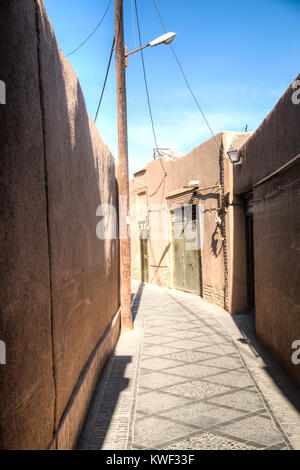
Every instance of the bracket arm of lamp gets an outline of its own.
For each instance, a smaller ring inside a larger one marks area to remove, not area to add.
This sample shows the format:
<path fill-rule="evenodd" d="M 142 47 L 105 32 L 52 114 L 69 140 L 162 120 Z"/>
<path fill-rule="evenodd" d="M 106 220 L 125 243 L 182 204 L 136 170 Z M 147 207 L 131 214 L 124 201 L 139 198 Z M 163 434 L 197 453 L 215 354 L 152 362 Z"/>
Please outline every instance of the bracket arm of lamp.
<path fill-rule="evenodd" d="M 127 66 L 127 57 L 133 54 L 150 46 L 150 47 L 154 47 L 161 44 L 166 44 L 166 45 L 170 44 L 174 40 L 178 33 L 170 32 L 159 37 L 147 44 L 135 50 L 128 53 L 127 51 L 127 47 L 125 47 L 125 56 L 126 68 Z"/>

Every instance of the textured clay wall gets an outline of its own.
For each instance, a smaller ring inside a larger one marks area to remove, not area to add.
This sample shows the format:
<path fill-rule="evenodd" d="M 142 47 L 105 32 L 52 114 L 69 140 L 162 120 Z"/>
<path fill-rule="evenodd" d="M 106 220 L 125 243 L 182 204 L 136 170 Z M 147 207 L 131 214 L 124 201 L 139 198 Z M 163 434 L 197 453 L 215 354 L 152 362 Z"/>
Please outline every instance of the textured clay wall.
<path fill-rule="evenodd" d="M 243 158 L 243 164 L 235 166 L 234 177 L 234 189 L 236 193 L 245 190 L 248 186 L 251 190 L 252 185 L 279 168 L 300 152 L 300 147 L 299 143 L 300 139 L 299 125 L 300 113 L 300 105 L 293 104 L 292 99 L 294 91 L 291 85 L 268 116 L 265 119 L 245 145 L 241 149 L 241 154 Z M 300 75 L 294 79 L 300 81 Z"/>
<path fill-rule="evenodd" d="M 0 367 L 1 380 L 0 399 L 1 413 L 0 448 L 45 449 L 56 435 L 51 447 L 68 448 L 74 446 L 98 374 L 108 353 L 116 341 L 119 322 L 111 323 L 119 307 L 118 254 L 118 241 L 101 241 L 96 236 L 96 208 L 103 203 L 116 204 L 115 164 L 112 156 L 88 115 L 77 77 L 58 46 L 42 2 L 31 0 L 3 0 L 0 7 L 0 49 L 1 79 L 6 81 L 8 89 L 8 102 L 1 110 L 1 218 L 4 255 L 1 260 L 1 300 L 0 337 L 7 345 L 7 364 Z M 71 406 L 76 402 L 76 413 Z M 101 348 L 101 355 L 97 354 L 97 348 Z"/>
<path fill-rule="evenodd" d="M 1 287 L 0 337 L 6 344 L 7 352 L 6 365 L 0 365 L 0 449 L 46 448 L 53 436 L 55 394 L 53 374 L 51 328 L 51 308 L 49 262 L 47 230 L 47 206 L 45 190 L 44 144 L 39 85 L 39 67 L 37 49 L 35 2 L 26 0 L 22 1 L 3 0 L 0 5 L 0 48 L 1 80 L 5 81 L 7 92 L 7 105 L 0 105 L 0 152 L 1 244 L 0 279 Z"/>
<path fill-rule="evenodd" d="M 227 208 L 226 219 L 227 264 L 226 262 L 227 274 L 227 308 L 230 314 L 235 314 L 247 311 L 248 307 L 247 302 L 246 261 L 245 256 L 246 248 L 244 203 L 234 194 L 233 187 L 233 173 L 234 167 L 226 154 L 230 146 L 238 149 L 251 137 L 252 133 L 240 133 L 228 132 L 223 134 L 224 171 L 225 177 L 225 194 L 228 198 L 229 204 Z"/>
<path fill-rule="evenodd" d="M 300 163 L 285 171 L 253 190 L 254 214 L 254 249 L 256 317 L 257 334 L 279 360 L 294 379 L 300 384 L 300 366 L 292 364 L 292 343 L 300 338 L 300 274 L 299 270 L 300 262 Z M 290 87 L 270 114 L 241 150 L 244 160 L 242 166 L 235 168 L 234 183 L 234 192 L 240 192 L 248 188 L 295 157 L 300 153 L 300 105 L 293 104 L 292 97 L 294 90 Z"/>

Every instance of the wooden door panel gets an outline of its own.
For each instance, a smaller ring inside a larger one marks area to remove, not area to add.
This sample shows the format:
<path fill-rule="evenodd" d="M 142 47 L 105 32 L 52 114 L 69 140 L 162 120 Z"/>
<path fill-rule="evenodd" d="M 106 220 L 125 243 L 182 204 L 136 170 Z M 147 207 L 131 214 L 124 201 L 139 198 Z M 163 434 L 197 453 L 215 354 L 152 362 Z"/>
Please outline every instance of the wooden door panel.
<path fill-rule="evenodd" d="M 185 289 L 184 272 L 184 240 L 182 236 L 183 227 L 182 222 L 176 222 L 173 224 L 174 244 L 174 256 L 175 284 L 175 288 L 180 289 Z"/>

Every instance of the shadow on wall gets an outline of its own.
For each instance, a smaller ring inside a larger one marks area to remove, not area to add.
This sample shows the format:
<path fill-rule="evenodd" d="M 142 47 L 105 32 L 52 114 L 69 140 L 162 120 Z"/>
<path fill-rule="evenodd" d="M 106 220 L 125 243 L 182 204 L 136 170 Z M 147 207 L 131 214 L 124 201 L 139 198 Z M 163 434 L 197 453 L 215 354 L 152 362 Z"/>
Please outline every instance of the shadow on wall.
<path fill-rule="evenodd" d="M 163 261 L 165 258 L 171 247 L 171 243 L 169 241 L 167 245 L 164 249 L 159 260 L 158 264 L 155 266 L 152 265 L 151 267 L 155 268 L 155 272 L 154 273 L 150 271 L 149 272 L 149 278 L 150 284 L 153 280 L 157 280 L 156 281 L 160 279 L 159 274 L 159 270 Z M 155 252 L 153 248 L 153 244 L 151 242 L 151 238 L 149 238 L 149 246 L 152 260 L 155 260 Z"/>
<path fill-rule="evenodd" d="M 239 314 L 248 311 L 248 298 L 247 275 L 246 244 L 246 226 L 245 207 L 243 199 L 235 197 L 234 207 L 232 205 L 233 217 L 232 227 L 233 229 L 231 234 L 232 240 L 232 276 L 231 299 L 231 308 L 233 314 Z"/>
<path fill-rule="evenodd" d="M 287 372 L 300 385 L 300 372 L 299 365 L 293 363 L 291 356 L 293 352 L 292 344 L 300 338 L 300 311 L 299 278 L 300 252 L 299 248 L 300 194 L 299 178 L 300 170 L 299 156 L 300 140 L 299 126 L 300 120 L 300 105 L 293 102 L 294 87 L 292 84 L 280 99 L 274 108 L 241 149 L 243 163 L 234 167 L 234 193 L 243 195 L 246 203 L 248 197 L 252 198 L 252 215 L 250 243 L 249 242 L 249 228 L 245 229 L 245 214 L 241 225 L 244 229 L 243 241 L 248 234 L 248 246 L 253 245 L 252 261 L 245 264 L 246 246 L 241 248 L 234 242 L 235 265 L 238 270 L 238 261 L 243 260 L 243 273 L 236 277 L 236 284 L 246 291 L 248 280 L 249 293 L 255 292 L 256 327 L 257 334 L 264 344 L 281 363 Z M 238 231 L 235 235 L 235 240 L 239 240 Z M 254 279 L 255 289 L 251 288 Z M 239 258 L 239 250 L 243 256 Z M 239 230 L 236 224 L 234 230 Z"/>
<path fill-rule="evenodd" d="M 217 257 L 220 255 L 223 249 L 223 242 L 221 245 L 218 251 L 218 245 L 220 240 L 219 238 L 219 234 L 216 228 L 211 237 L 211 251 L 214 256 Z"/>
<path fill-rule="evenodd" d="M 206 209 L 204 210 L 204 214 L 217 214 L 217 212 L 213 210 L 218 209 L 219 203 L 219 195 L 215 193 L 211 192 L 212 193 L 203 194 L 199 194 L 193 195 L 193 196 L 189 202 L 189 204 L 191 204 L 196 201 L 200 202 L 201 201 L 211 200 L 215 200 L 216 204 L 215 208 Z M 211 252 L 216 259 L 221 253 L 223 249 L 223 242 L 218 238 L 217 225 L 216 228 L 214 232 L 212 233 L 211 238 Z"/>

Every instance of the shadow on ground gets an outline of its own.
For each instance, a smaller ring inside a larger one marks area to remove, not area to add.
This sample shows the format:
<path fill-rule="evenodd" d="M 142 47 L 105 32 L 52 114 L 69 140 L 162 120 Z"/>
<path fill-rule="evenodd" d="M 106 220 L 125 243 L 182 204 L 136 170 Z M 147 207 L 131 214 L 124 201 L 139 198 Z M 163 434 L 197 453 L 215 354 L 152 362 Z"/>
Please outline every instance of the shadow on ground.
<path fill-rule="evenodd" d="M 299 389 L 293 381 L 289 378 L 284 370 L 279 363 L 262 343 L 256 335 L 255 320 L 255 316 L 248 314 L 241 314 L 239 315 L 232 315 L 232 318 L 242 334 L 240 341 L 249 345 L 256 357 L 261 357 L 265 364 L 265 369 L 268 374 L 274 383 L 274 384 L 290 402 L 299 413 L 300 411 L 300 398 Z"/>
<path fill-rule="evenodd" d="M 135 294 L 131 294 L 132 308 L 131 307 L 132 312 L 133 322 L 135 321 L 139 308 L 142 296 L 144 285 L 144 283 L 140 283 L 137 291 Z"/>
<path fill-rule="evenodd" d="M 77 450 L 101 450 L 110 427 L 112 418 L 117 408 L 121 392 L 128 388 L 129 383 L 129 379 L 125 377 L 125 372 L 128 365 L 132 360 L 131 356 L 117 356 L 113 355 L 106 365 L 102 373 L 96 389 L 94 397 L 91 403 L 83 430 L 77 444 Z M 112 376 L 116 379 L 111 380 Z"/>

